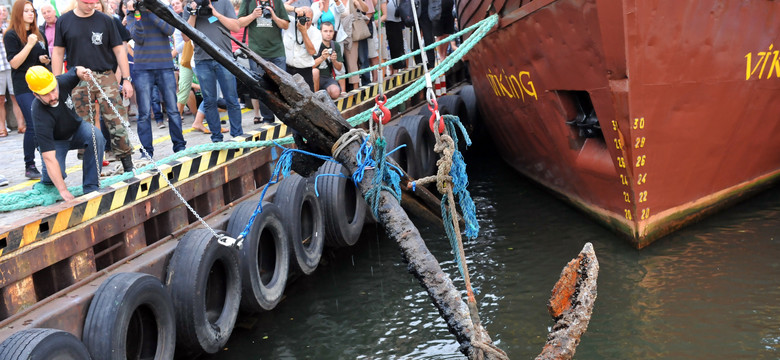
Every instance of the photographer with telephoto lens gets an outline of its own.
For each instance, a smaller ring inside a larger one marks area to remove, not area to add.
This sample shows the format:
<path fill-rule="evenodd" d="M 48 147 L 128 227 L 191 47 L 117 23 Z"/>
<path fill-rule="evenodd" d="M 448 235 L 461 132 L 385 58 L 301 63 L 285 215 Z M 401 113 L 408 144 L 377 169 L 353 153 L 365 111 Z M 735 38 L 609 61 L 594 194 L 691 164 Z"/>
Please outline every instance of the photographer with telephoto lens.
<path fill-rule="evenodd" d="M 294 22 L 295 26 L 283 31 L 283 37 L 285 49 L 287 66 L 287 71 L 291 74 L 300 74 L 309 86 L 310 90 L 314 91 L 312 72 L 312 68 L 314 65 L 314 60 L 312 56 L 317 52 L 314 43 L 321 43 L 319 31 L 316 28 L 311 26 L 312 12 L 311 8 L 307 7 L 301 7 L 297 8 L 293 8 L 293 13 L 289 18 Z"/>
<path fill-rule="evenodd" d="M 283 0 L 243 0 L 239 13 L 238 21 L 241 27 L 247 27 L 248 47 L 265 60 L 273 63 L 278 67 L 286 71 L 285 48 L 283 43 L 281 30 L 287 30 L 290 24 Z M 262 122 L 273 123 L 275 118 L 273 112 L 257 100 L 257 96 L 253 96 L 251 100 L 254 111 L 254 123 L 258 124 Z M 250 61 L 250 68 L 262 76 L 263 72 L 254 61 Z"/>

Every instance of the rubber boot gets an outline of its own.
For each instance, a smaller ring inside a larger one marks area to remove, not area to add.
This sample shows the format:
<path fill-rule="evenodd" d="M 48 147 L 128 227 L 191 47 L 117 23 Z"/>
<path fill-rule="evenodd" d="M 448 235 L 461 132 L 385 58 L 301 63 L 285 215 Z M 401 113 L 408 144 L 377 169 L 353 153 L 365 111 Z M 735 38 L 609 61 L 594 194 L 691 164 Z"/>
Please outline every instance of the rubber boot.
<path fill-rule="evenodd" d="M 134 168 L 131 155 L 127 155 L 127 156 L 121 158 L 120 160 L 122 164 L 124 172 L 131 172 L 135 169 Z"/>

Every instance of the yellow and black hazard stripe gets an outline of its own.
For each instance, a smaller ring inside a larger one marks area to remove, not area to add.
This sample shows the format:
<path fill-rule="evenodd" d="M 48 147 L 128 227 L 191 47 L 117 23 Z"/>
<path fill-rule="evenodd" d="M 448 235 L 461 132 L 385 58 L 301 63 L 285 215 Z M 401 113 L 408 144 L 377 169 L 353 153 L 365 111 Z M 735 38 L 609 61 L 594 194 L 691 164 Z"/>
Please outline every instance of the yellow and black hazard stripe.
<path fill-rule="evenodd" d="M 173 184 L 191 177 L 244 154 L 248 149 L 229 149 L 206 152 L 190 157 L 184 157 L 172 163 L 160 167 L 161 173 L 144 173 L 128 180 L 102 189 L 87 201 L 0 234 L 0 257 L 30 244 L 119 208 L 127 204 L 146 197 L 167 186 L 167 182 L 160 176 L 166 176 Z M 379 88 L 376 83 L 352 91 L 335 102 L 340 112 L 345 111 L 377 96 Z M 248 132 L 245 136 L 235 138 L 230 141 L 264 141 L 278 139 L 288 136 L 292 133 L 284 123 L 274 125 L 264 125 L 260 131 Z M 407 85 L 423 75 L 422 65 L 400 72 L 384 80 L 383 84 L 386 91 Z"/>
<path fill-rule="evenodd" d="M 336 105 L 340 112 L 345 111 L 366 101 L 375 98 L 379 92 L 379 86 L 377 82 L 351 91 L 343 97 L 336 100 Z M 398 87 L 405 86 L 423 75 L 423 67 L 421 65 L 414 68 L 400 72 L 388 78 L 383 81 L 384 90 L 388 91 Z"/>
<path fill-rule="evenodd" d="M 160 173 L 145 172 L 127 180 L 102 189 L 98 192 L 87 196 L 92 196 L 89 200 L 6 232 L 0 235 L 0 256 L 7 254 L 30 244 L 107 213 L 137 200 L 142 199 L 167 186 L 167 182 L 161 176 L 167 177 L 172 183 L 176 183 L 218 166 L 243 154 L 248 149 L 230 149 L 226 150 L 216 150 L 178 159 L 172 163 L 160 166 Z M 234 138 L 230 141 L 268 141 L 282 138 L 291 135 L 289 128 L 283 124 L 274 124 L 259 131 L 249 132 L 243 136 Z"/>

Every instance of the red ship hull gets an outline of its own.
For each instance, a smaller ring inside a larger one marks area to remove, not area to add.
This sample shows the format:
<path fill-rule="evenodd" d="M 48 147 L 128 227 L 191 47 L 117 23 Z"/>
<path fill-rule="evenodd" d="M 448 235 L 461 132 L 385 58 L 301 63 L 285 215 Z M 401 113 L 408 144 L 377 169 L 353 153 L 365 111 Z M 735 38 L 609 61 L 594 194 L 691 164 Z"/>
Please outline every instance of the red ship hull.
<path fill-rule="evenodd" d="M 691 1 L 543 0 L 528 1 L 470 0 L 457 4 L 462 28 L 498 12 L 500 23 L 466 55 L 484 123 L 503 158 L 517 170 L 554 191 L 616 230 L 627 235 L 638 248 L 750 193 L 772 184 L 780 173 L 780 142 L 775 139 L 780 123 L 780 25 L 780 3 L 772 1 L 743 2 L 710 0 Z M 597 126 L 581 127 L 584 117 Z M 594 133 L 583 137 L 583 128 Z"/>

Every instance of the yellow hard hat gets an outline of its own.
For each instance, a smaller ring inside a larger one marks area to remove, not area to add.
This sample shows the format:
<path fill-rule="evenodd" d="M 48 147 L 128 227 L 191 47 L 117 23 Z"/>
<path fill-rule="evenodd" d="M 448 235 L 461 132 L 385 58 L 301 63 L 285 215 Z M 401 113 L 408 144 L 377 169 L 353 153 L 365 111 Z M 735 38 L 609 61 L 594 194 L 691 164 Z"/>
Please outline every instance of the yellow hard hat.
<path fill-rule="evenodd" d="M 31 91 L 40 95 L 45 95 L 51 92 L 55 88 L 57 83 L 54 74 L 43 66 L 37 65 L 29 68 L 25 76 L 26 81 Z"/>

